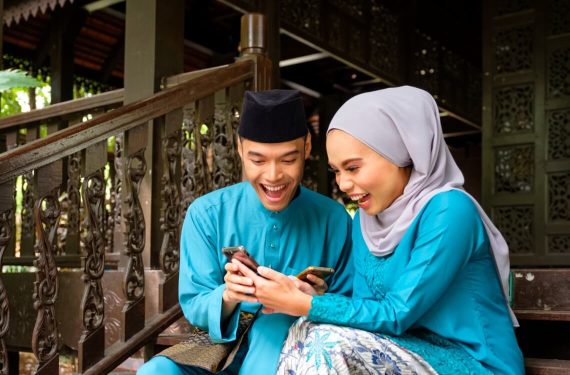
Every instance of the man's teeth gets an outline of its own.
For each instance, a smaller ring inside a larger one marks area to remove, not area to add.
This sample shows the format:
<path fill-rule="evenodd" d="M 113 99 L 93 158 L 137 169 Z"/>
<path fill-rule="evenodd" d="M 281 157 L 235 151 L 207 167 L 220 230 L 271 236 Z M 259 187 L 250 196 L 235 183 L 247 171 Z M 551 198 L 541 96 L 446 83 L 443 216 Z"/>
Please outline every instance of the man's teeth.
<path fill-rule="evenodd" d="M 269 191 L 275 192 L 283 189 L 287 185 L 283 184 L 281 185 L 274 186 L 264 185 L 264 187 Z"/>
<path fill-rule="evenodd" d="M 350 196 L 350 199 L 353 201 L 358 201 L 367 195 L 368 194 L 361 194 L 357 195 L 354 195 Z"/>

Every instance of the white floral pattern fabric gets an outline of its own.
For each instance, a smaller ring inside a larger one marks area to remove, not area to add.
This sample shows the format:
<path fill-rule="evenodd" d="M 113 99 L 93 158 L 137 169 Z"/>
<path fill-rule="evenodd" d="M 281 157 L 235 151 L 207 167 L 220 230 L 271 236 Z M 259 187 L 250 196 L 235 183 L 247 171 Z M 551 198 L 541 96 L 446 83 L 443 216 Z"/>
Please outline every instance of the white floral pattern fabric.
<path fill-rule="evenodd" d="M 377 334 L 361 330 L 328 324 L 315 323 L 304 318 L 300 318 L 289 330 L 289 335 L 283 347 L 278 367 L 277 374 L 286 375 L 302 375 L 357 374 L 408 375 L 437 375 L 436 371 L 424 360 L 418 355 L 403 348 L 387 338 Z"/>

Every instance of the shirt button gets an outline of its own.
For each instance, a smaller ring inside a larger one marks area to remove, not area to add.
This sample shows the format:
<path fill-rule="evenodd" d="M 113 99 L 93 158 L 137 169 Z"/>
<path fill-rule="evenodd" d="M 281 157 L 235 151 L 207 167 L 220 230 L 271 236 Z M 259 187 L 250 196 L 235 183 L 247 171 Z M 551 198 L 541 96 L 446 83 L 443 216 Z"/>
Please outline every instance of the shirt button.
<path fill-rule="evenodd" d="M 271 248 L 275 248 L 275 246 L 272 242 L 270 245 Z"/>
<path fill-rule="evenodd" d="M 274 229 L 272 230 L 277 230 L 278 229 L 277 225 L 273 224 L 272 228 Z"/>

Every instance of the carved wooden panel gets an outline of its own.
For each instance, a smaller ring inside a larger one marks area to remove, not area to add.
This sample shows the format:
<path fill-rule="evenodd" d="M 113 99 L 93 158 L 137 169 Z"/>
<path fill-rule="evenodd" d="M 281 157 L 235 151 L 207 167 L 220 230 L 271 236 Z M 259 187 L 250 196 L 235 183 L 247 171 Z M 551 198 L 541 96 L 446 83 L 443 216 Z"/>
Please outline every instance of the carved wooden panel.
<path fill-rule="evenodd" d="M 570 171 L 566 172 L 548 174 L 548 219 L 553 221 L 556 220 L 560 220 L 570 222 Z"/>
<path fill-rule="evenodd" d="M 421 88 L 422 88 L 429 92 L 437 99 L 439 96 L 439 71 L 440 47 L 437 41 L 427 35 L 417 32 L 414 35 L 413 58 L 411 62 L 412 75 L 414 84 Z"/>
<path fill-rule="evenodd" d="M 534 211 L 532 206 L 504 206 L 493 209 L 493 220 L 497 227 L 501 232 L 505 238 L 511 252 L 515 254 L 531 254 L 534 250 L 534 235 L 533 231 Z"/>
<path fill-rule="evenodd" d="M 498 31 L 495 37 L 495 56 L 496 62 L 495 69 L 497 74 L 512 73 L 532 69 L 533 39 L 533 28 L 530 26 L 516 26 L 514 27 L 505 29 Z"/>
<path fill-rule="evenodd" d="M 551 0 L 551 7 L 550 11 L 551 21 L 550 23 L 551 27 L 551 34 L 561 34 L 570 32 L 570 3 L 566 0 Z"/>
<path fill-rule="evenodd" d="M 520 85 L 501 88 L 497 90 L 493 101 L 494 105 L 494 131 L 499 134 L 504 133 L 526 133 L 534 131 L 534 87 L 529 83 L 524 85 Z"/>
<path fill-rule="evenodd" d="M 7 292 L 0 273 L 0 374 L 4 375 L 8 375 L 8 350 L 7 352 L 5 337 L 8 331 L 10 318 L 9 313 L 9 304 Z M 4 253 L 12 239 L 13 233 L 13 210 L 7 210 L 0 212 L 0 270 L 2 270 Z"/>
<path fill-rule="evenodd" d="M 570 82 L 569 78 L 570 38 L 568 32 L 570 6 L 567 1 L 552 0 L 545 2 L 526 0 L 486 0 L 484 7 L 484 28 L 483 125 L 483 204 L 509 243 L 512 266 L 570 266 Z"/>
<path fill-rule="evenodd" d="M 570 99 L 570 79 L 568 79 L 570 72 L 570 47 L 566 46 L 567 47 L 553 48 L 548 55 L 547 67 L 548 65 L 547 74 L 547 90 L 549 99 L 562 98 Z"/>
<path fill-rule="evenodd" d="M 163 149 L 164 172 L 162 178 L 162 183 L 161 196 L 162 200 L 161 215 L 161 228 L 164 234 L 163 241 L 160 252 L 160 262 L 161 268 L 167 277 L 178 271 L 179 265 L 179 234 L 180 220 L 179 197 L 180 196 L 178 179 L 177 166 L 180 159 L 181 149 L 181 138 L 177 132 L 163 139 L 162 149 Z"/>
<path fill-rule="evenodd" d="M 373 1 L 370 11 L 371 15 L 369 39 L 370 43 L 370 53 L 369 64 L 381 71 L 385 71 L 391 77 L 399 77 L 398 66 L 398 52 L 400 48 L 399 44 L 400 40 L 398 31 L 399 29 L 399 20 L 397 16 L 378 1 Z"/>
<path fill-rule="evenodd" d="M 528 193 L 533 190 L 534 176 L 534 150 L 533 145 L 519 145 L 515 146 L 498 147 L 495 151 L 495 193 Z"/>
<path fill-rule="evenodd" d="M 321 38 L 321 3 L 316 1 L 294 0 L 280 0 L 280 10 L 281 18 L 289 22 L 304 31 L 318 38 Z"/>
<path fill-rule="evenodd" d="M 547 240 L 549 242 L 547 243 L 548 249 L 548 253 L 570 254 L 570 235 L 550 235 Z"/>
<path fill-rule="evenodd" d="M 363 22 L 365 17 L 365 12 L 368 10 L 365 1 L 361 0 L 331 0 L 331 4 L 339 8 L 345 13 L 349 15 L 354 18 L 358 19 Z"/>
<path fill-rule="evenodd" d="M 532 0 L 497 0 L 497 15 L 503 15 L 508 13 L 512 13 L 529 9 L 531 8 Z"/>
<path fill-rule="evenodd" d="M 547 115 L 548 158 L 553 160 L 570 159 L 570 109 L 563 109 L 565 110 L 549 111 Z"/>

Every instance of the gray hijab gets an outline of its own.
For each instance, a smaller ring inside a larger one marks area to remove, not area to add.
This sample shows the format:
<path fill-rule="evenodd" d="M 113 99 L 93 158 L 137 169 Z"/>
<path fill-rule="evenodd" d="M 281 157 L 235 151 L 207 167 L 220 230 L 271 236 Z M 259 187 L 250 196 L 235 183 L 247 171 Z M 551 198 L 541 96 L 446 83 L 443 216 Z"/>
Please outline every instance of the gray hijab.
<path fill-rule="evenodd" d="M 436 194 L 454 189 L 460 190 L 469 196 L 477 207 L 488 236 L 502 285 L 504 294 L 508 296 L 508 284 L 510 268 L 508 247 L 503 237 L 474 198 L 463 190 L 464 179 L 443 138 L 437 104 L 429 93 L 414 87 L 404 86 L 360 94 L 350 99 L 337 111 L 330 124 L 328 131 L 339 129 L 351 135 L 399 167 L 413 166 L 410 179 L 402 194 L 385 210 L 374 216 L 360 212 L 360 222 L 364 239 L 371 253 L 377 256 L 383 256 L 391 254 L 416 216 L 427 202 Z M 511 310 L 511 316 L 516 326 L 517 322 Z"/>

